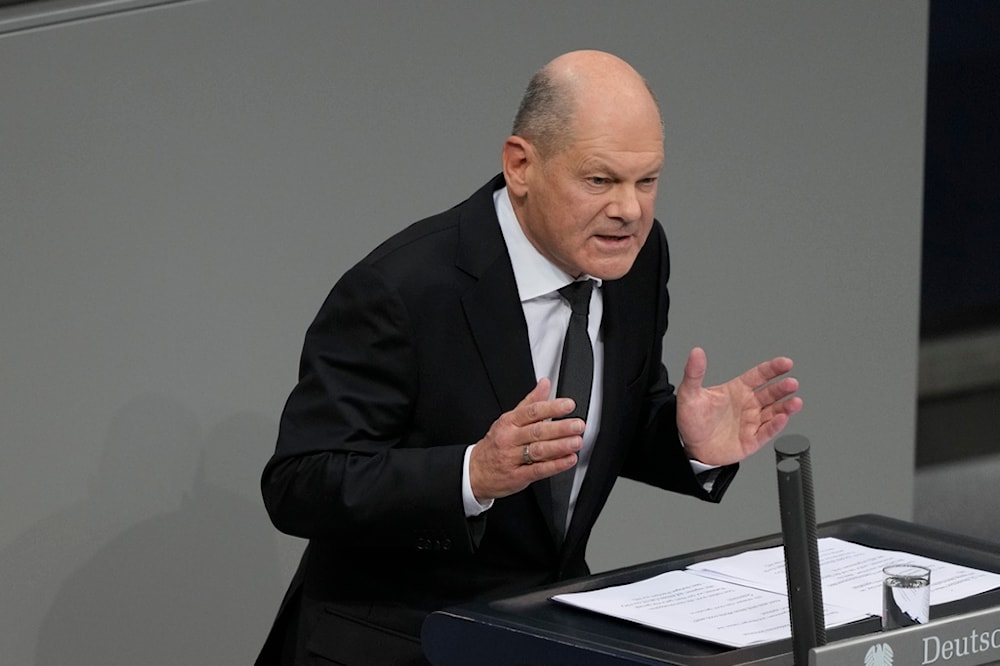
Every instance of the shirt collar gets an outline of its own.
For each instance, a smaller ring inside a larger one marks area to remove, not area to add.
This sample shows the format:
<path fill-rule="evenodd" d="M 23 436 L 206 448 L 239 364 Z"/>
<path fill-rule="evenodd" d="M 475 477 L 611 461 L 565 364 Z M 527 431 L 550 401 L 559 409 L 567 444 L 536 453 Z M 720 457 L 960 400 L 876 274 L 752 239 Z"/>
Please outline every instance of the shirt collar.
<path fill-rule="evenodd" d="M 573 277 L 555 265 L 539 252 L 525 235 L 511 204 L 507 188 L 503 187 L 494 193 L 494 203 L 501 230 L 511 262 L 521 302 L 550 294 L 574 281 Z M 602 280 L 588 276 L 584 276 L 595 280 L 597 288 L 601 286 Z"/>

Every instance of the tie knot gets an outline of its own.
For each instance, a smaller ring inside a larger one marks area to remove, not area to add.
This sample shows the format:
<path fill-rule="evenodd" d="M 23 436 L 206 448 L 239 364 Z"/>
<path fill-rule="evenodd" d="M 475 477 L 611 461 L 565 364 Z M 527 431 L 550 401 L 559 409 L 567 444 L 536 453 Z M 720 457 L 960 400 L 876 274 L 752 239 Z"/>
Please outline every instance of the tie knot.
<path fill-rule="evenodd" d="M 558 290 L 561 295 L 569 302 L 573 313 L 578 314 L 589 315 L 589 310 L 590 298 L 594 281 L 590 279 L 580 281 L 576 281 Z"/>

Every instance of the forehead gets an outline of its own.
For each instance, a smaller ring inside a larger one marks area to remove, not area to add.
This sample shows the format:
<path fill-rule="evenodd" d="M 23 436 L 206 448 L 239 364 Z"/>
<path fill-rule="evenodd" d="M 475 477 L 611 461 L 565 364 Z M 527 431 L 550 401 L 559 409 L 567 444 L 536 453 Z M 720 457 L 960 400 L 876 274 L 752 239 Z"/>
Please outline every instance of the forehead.
<path fill-rule="evenodd" d="M 656 173 L 662 168 L 664 160 L 664 152 L 662 140 L 658 136 L 639 141 L 622 141 L 620 137 L 613 134 L 601 134 L 585 137 L 578 137 L 567 147 L 562 156 L 564 165 L 574 171 L 580 172 L 599 171 L 624 176 L 645 177 Z"/>
<path fill-rule="evenodd" d="M 585 161 L 589 164 L 603 163 L 607 166 L 629 166 L 635 168 L 659 168 L 662 164 L 664 151 L 662 126 L 658 110 L 653 103 L 619 106 L 614 99 L 602 99 L 591 105 L 581 105 L 574 120 L 567 152 L 572 154 L 575 161 Z"/>
<path fill-rule="evenodd" d="M 662 170 L 664 159 L 662 148 L 639 151 L 632 150 L 626 151 L 608 151 L 597 149 L 590 151 L 581 146 L 571 163 L 578 169 L 584 171 L 600 171 L 620 175 L 634 175 L 643 177 Z"/>

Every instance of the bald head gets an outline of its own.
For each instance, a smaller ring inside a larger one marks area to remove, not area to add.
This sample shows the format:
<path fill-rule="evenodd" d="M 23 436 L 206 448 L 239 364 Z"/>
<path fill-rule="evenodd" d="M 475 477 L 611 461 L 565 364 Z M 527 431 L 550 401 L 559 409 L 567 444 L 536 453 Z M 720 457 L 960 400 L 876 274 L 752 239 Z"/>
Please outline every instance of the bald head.
<path fill-rule="evenodd" d="M 530 81 L 515 118 L 512 134 L 530 140 L 542 157 L 547 157 L 560 152 L 573 142 L 579 123 L 603 123 L 613 118 L 622 121 L 648 122 L 655 117 L 655 122 L 660 123 L 659 109 L 651 89 L 641 75 L 627 62 L 609 53 L 592 50 L 583 50 L 564 54 L 554 59 L 535 74 Z"/>
<path fill-rule="evenodd" d="M 594 51 L 577 51 L 557 57 L 533 77 L 515 121 L 513 135 L 505 140 L 502 155 L 503 173 L 510 202 L 524 235 L 545 259 L 574 278 L 584 274 L 608 280 L 618 279 L 628 272 L 652 230 L 657 186 L 664 159 L 662 126 L 658 106 L 643 78 L 628 64 L 611 54 Z"/>

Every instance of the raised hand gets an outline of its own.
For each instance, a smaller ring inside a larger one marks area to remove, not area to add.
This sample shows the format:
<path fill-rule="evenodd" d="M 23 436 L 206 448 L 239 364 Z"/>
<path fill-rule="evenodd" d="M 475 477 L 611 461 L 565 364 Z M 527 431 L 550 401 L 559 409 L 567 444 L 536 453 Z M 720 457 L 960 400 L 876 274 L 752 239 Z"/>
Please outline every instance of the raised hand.
<path fill-rule="evenodd" d="M 801 398 L 793 395 L 800 387 L 796 379 L 786 376 L 793 366 L 791 358 L 779 357 L 763 362 L 724 384 L 706 388 L 702 385 L 707 369 L 707 357 L 700 347 L 691 351 L 685 367 L 683 379 L 677 389 L 677 425 L 689 456 L 708 465 L 723 465 L 735 463 L 753 454 L 783 430 L 791 416 L 800 411 L 803 405 Z"/>
<path fill-rule="evenodd" d="M 506 496 L 520 491 L 533 482 L 571 468 L 576 464 L 585 425 L 582 419 L 550 420 L 569 414 L 574 409 L 574 401 L 568 398 L 548 399 L 551 387 L 550 379 L 542 378 L 531 392 L 512 410 L 501 415 L 472 450 L 469 465 L 470 482 L 476 499 L 481 502 Z"/>

